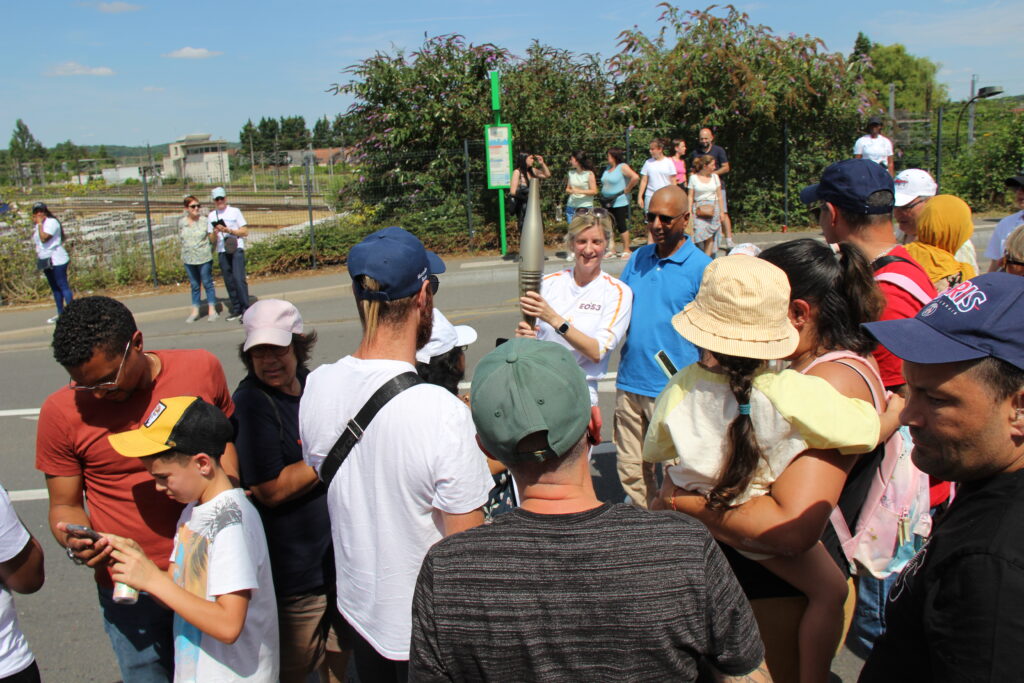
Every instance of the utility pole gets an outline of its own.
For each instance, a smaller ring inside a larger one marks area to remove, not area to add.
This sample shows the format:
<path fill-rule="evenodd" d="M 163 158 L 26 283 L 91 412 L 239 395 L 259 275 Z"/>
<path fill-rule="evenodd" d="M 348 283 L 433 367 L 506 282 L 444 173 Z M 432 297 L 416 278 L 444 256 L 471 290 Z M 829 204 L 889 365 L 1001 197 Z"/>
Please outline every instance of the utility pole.
<path fill-rule="evenodd" d="M 253 186 L 253 191 L 254 193 L 258 192 L 256 177 L 256 167 L 254 158 L 253 137 L 252 131 L 255 129 L 250 129 L 249 140 L 251 167 L 251 171 Z"/>
<path fill-rule="evenodd" d="M 968 146 L 974 145 L 975 137 L 974 131 L 975 115 L 975 105 L 973 101 L 969 104 L 968 118 L 967 141 Z M 976 89 L 977 75 L 972 74 L 970 85 L 970 98 L 973 100 L 976 93 Z"/>
<path fill-rule="evenodd" d="M 895 107 L 895 99 L 896 83 L 889 83 L 889 98 L 888 109 L 890 124 L 893 128 L 892 132 L 895 133 L 896 122 Z"/>

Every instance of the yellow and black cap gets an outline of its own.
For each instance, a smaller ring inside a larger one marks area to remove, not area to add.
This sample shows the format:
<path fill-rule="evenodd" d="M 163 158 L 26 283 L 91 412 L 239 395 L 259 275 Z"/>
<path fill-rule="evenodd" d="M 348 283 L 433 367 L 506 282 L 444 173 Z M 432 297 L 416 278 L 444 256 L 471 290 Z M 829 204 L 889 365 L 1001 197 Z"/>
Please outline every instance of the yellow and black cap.
<path fill-rule="evenodd" d="M 233 427 L 220 409 L 198 397 L 184 396 L 161 399 L 140 428 L 108 436 L 111 446 L 122 456 L 134 458 L 156 455 L 170 450 L 190 455 L 201 453 L 216 457 L 222 455 L 226 445 L 233 437 Z"/>

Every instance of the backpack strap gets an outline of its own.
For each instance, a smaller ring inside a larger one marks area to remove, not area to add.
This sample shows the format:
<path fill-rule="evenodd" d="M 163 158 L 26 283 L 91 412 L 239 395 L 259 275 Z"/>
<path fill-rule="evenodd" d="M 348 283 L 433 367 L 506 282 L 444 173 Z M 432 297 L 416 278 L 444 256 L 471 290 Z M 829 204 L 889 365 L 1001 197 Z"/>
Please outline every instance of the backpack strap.
<path fill-rule="evenodd" d="M 319 476 L 326 486 L 330 486 L 331 482 L 352 449 L 360 440 L 376 414 L 393 398 L 407 389 L 424 382 L 416 372 L 405 372 L 394 377 L 382 385 L 367 401 L 354 418 L 349 421 L 336 442 L 320 466 Z"/>
<path fill-rule="evenodd" d="M 873 261 L 871 265 L 874 273 L 889 265 L 899 262 L 915 265 L 912 261 L 900 256 L 891 254 L 886 254 Z"/>
<path fill-rule="evenodd" d="M 874 279 L 878 282 L 883 282 L 894 285 L 907 292 L 915 299 L 923 305 L 926 305 L 932 301 L 933 297 L 928 294 L 915 282 L 908 276 L 898 273 L 884 273 L 876 274 Z"/>

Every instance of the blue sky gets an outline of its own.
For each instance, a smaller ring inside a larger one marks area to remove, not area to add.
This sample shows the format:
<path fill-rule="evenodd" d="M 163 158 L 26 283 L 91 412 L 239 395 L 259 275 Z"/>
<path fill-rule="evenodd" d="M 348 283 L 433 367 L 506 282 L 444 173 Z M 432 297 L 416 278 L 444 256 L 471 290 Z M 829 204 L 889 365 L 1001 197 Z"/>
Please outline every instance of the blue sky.
<path fill-rule="evenodd" d="M 460 33 L 473 43 L 494 42 L 520 55 L 532 39 L 572 51 L 614 54 L 619 31 L 635 26 L 653 33 L 660 10 L 655 1 L 527 2 L 464 0 L 353 2 L 349 0 L 176 0 L 5 0 L 5 37 L 0 43 L 0 145 L 5 147 L 16 118 L 22 118 L 47 147 L 69 138 L 78 144 L 139 144 L 168 142 L 190 132 L 204 132 L 235 141 L 246 118 L 302 114 L 308 121 L 344 110 L 350 102 L 324 91 L 333 83 L 345 80 L 343 68 L 375 52 L 420 46 L 424 34 Z M 737 7 L 780 34 L 809 33 L 823 38 L 830 49 L 848 53 L 859 30 L 878 43 L 904 43 L 910 52 L 942 63 L 941 77 L 955 99 L 967 95 L 971 73 L 978 74 L 980 85 L 1002 85 L 1008 94 L 1024 94 L 1024 1 L 906 0 L 893 4 L 818 1 L 736 3 Z"/>

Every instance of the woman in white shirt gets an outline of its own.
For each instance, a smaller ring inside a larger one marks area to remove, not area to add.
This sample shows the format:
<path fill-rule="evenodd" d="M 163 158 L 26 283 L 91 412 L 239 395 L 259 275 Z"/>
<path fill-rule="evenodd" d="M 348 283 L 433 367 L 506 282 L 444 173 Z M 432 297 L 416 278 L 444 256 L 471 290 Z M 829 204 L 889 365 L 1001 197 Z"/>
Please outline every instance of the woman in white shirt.
<path fill-rule="evenodd" d="M 540 293 L 529 292 L 519 300 L 523 314 L 537 317 L 537 326 L 532 328 L 522 320 L 515 331 L 516 337 L 533 337 L 558 343 L 569 349 L 586 375 L 594 415 L 597 419 L 599 436 L 600 415 L 597 405 L 597 385 L 607 372 L 610 354 L 624 338 L 630 321 L 633 296 L 629 286 L 601 270 L 604 256 L 612 236 L 613 222 L 611 214 L 603 208 L 578 209 L 568 230 L 567 243 L 575 258 L 572 267 L 546 275 L 542 280 Z"/>
<path fill-rule="evenodd" d="M 49 284 L 56 304 L 57 314 L 46 321 L 51 324 L 55 323 L 65 306 L 72 301 L 73 296 L 67 277 L 69 256 L 62 244 L 63 238 L 61 224 L 43 202 L 36 202 L 32 209 L 32 219 L 34 226 L 32 238 L 37 257 L 37 269 L 43 272 Z"/>
<path fill-rule="evenodd" d="M 570 168 L 567 179 L 565 191 L 568 196 L 565 210 L 567 223 L 571 223 L 576 210 L 580 208 L 592 208 L 594 204 L 594 197 L 597 193 L 597 185 L 593 165 L 583 150 L 575 150 L 569 157 Z"/>
<path fill-rule="evenodd" d="M 692 163 L 694 174 L 689 177 L 689 197 L 691 209 L 691 233 L 695 245 L 711 257 L 717 249 L 717 239 L 721 226 L 721 217 L 723 201 L 720 177 L 712 172 L 715 170 L 715 159 L 709 155 L 703 155 L 695 158 Z"/>

